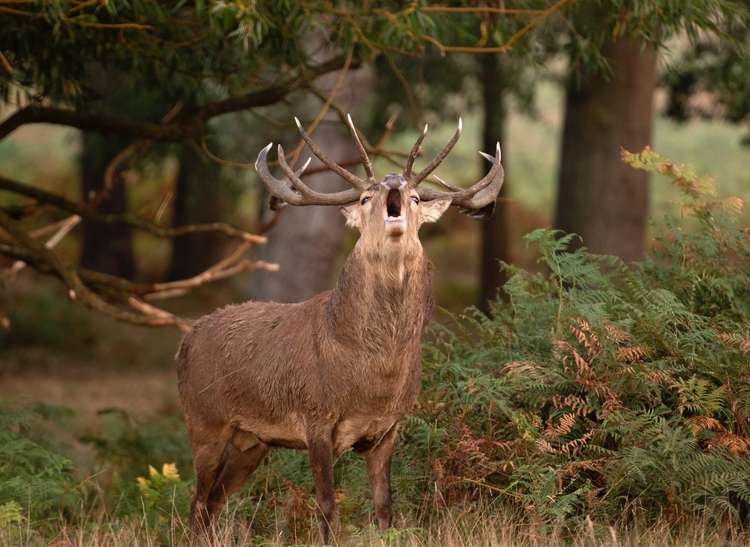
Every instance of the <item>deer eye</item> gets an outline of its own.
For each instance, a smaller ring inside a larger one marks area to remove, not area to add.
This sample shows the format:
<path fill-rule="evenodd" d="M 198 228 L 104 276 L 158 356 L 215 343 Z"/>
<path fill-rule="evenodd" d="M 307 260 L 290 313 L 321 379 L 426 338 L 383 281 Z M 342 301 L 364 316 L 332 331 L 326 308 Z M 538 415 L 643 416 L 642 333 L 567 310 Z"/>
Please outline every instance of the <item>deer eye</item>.
<path fill-rule="evenodd" d="M 372 199 L 372 197 L 370 196 L 363 196 L 361 200 L 361 205 L 364 205 Z"/>
<path fill-rule="evenodd" d="M 411 196 L 411 201 L 415 204 L 419 204 L 420 201 L 418 196 Z"/>

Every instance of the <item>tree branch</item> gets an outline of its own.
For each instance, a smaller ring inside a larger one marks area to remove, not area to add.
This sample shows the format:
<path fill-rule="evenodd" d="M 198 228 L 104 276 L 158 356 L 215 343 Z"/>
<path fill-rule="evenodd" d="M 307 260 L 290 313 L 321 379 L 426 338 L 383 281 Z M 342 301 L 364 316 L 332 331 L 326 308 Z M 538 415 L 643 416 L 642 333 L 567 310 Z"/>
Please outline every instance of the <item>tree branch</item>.
<path fill-rule="evenodd" d="M 154 315 L 134 314 L 104 300 L 85 285 L 74 267 L 68 264 L 58 255 L 44 245 L 27 234 L 4 212 L 0 210 L 0 226 L 24 247 L 29 251 L 33 258 L 25 261 L 32 265 L 42 264 L 51 270 L 60 277 L 68 288 L 68 295 L 71 300 L 80 300 L 83 304 L 92 309 L 106 314 L 123 321 L 148 326 L 177 326 L 181 328 L 187 328 L 185 323 L 180 320 Z"/>
<path fill-rule="evenodd" d="M 340 56 L 313 67 L 286 82 L 207 104 L 191 109 L 186 109 L 171 122 L 163 123 L 135 122 L 107 114 L 86 112 L 41 106 L 28 106 L 20 109 L 0 123 L 0 141 L 25 124 L 46 123 L 77 128 L 82 130 L 117 134 L 136 139 L 170 142 L 178 142 L 195 136 L 199 133 L 206 121 L 222 114 L 275 104 L 290 93 L 302 87 L 310 80 L 323 74 L 341 69 L 346 64 L 346 57 Z"/>
<path fill-rule="evenodd" d="M 265 243 L 266 237 L 249 233 L 224 223 L 197 224 L 178 227 L 163 227 L 131 214 L 126 213 L 120 214 L 104 213 L 49 192 L 14 181 L 0 175 L 0 190 L 4 190 L 29 197 L 41 202 L 80 216 L 87 220 L 109 224 L 115 224 L 122 223 L 147 232 L 155 236 L 165 238 L 177 237 L 190 234 L 212 232 L 218 232 L 230 237 L 256 243 Z"/>

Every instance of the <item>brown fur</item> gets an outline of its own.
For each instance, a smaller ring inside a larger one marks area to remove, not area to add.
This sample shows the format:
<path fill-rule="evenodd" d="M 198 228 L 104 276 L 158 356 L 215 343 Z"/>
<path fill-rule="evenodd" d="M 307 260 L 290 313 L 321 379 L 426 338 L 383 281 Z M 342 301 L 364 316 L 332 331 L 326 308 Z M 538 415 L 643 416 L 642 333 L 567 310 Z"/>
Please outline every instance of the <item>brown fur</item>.
<path fill-rule="evenodd" d="M 193 524 L 206 525 L 230 493 L 238 488 L 264 457 L 269 447 L 308 448 L 322 517 L 321 532 L 324 542 L 337 517 L 333 501 L 333 458 L 351 447 L 363 453 L 367 462 L 379 524 L 386 528 L 390 523 L 389 465 L 398 420 L 411 409 L 419 389 L 421 369 L 421 338 L 432 311 L 430 267 L 416 233 L 421 222 L 436 220 L 448 204 L 423 205 L 409 199 L 415 191 L 400 190 L 407 230 L 398 237 L 391 237 L 384 227 L 383 214 L 388 187 L 372 187 L 362 194 L 371 197 L 370 203 L 352 205 L 345 213 L 351 223 L 363 233 L 347 260 L 335 288 L 298 304 L 251 302 L 226 307 L 198 320 L 183 340 L 177 355 L 179 389 L 194 455 L 197 481 L 192 513 Z"/>

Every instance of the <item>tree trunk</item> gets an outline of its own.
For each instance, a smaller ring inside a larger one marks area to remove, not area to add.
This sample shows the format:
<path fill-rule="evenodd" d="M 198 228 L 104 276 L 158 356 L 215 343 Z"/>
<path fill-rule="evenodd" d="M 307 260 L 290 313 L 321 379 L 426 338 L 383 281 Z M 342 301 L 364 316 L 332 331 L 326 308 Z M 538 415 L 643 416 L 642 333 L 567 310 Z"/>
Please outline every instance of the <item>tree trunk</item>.
<path fill-rule="evenodd" d="M 344 234 L 344 220 L 338 207 L 315 206 L 303 207 L 288 206 L 282 211 L 278 222 L 268 234 L 268 244 L 258 247 L 258 258 L 280 264 L 280 272 L 257 271 L 253 274 L 249 293 L 252 299 L 282 302 L 295 302 L 304 300 L 332 286 L 336 266 Z M 312 136 L 335 162 L 359 157 L 348 129 L 338 122 L 338 117 L 329 113 Z M 355 112 L 357 106 L 364 102 L 371 87 L 372 79 L 368 69 L 349 72 L 335 101 L 347 111 Z M 331 192 L 346 188 L 337 175 L 330 172 L 320 172 L 305 178 L 306 182 L 317 191 Z M 318 79 L 317 84 L 325 89 L 330 88 L 338 77 L 338 72 Z M 310 119 L 320 109 L 320 102 L 310 103 L 303 107 Z M 321 165 L 315 158 L 309 168 Z M 302 159 L 311 152 L 306 149 Z"/>
<path fill-rule="evenodd" d="M 595 253 L 617 255 L 627 261 L 643 258 L 649 197 L 647 173 L 630 168 L 620 160 L 620 146 L 636 152 L 651 142 L 653 114 L 653 98 L 656 80 L 655 53 L 633 39 L 619 39 L 604 48 L 612 69 L 612 76 L 608 79 L 600 75 L 589 76 L 578 86 L 574 76 L 570 77 L 567 92 L 555 222 L 557 228 L 580 235 L 585 246 Z"/>
<path fill-rule="evenodd" d="M 179 158 L 179 168 L 175 193 L 173 226 L 181 226 L 191 224 L 221 222 L 224 211 L 225 193 L 218 181 L 220 168 L 216 164 L 198 155 L 196 151 L 188 146 L 183 146 Z M 171 280 L 186 278 L 200 273 L 216 262 L 220 256 L 226 239 L 215 233 L 203 233 L 183 236 L 173 239 L 172 252 L 167 278 Z"/>
<path fill-rule="evenodd" d="M 510 239 L 508 231 L 508 224 L 509 211 L 508 204 L 503 198 L 507 197 L 508 179 L 507 164 L 504 164 L 505 174 L 505 181 L 493 216 L 481 223 L 481 251 L 478 308 L 486 314 L 490 312 L 490 302 L 494 300 L 507 279 L 505 272 L 500 269 L 499 261 L 510 262 Z M 494 151 L 496 142 L 500 141 L 504 158 L 508 157 L 507 142 L 504 137 L 507 116 L 505 75 L 500 57 L 496 55 L 480 56 L 480 76 L 482 84 L 484 111 L 482 149 L 490 153 Z M 488 171 L 490 166 L 484 159 L 480 158 L 483 172 Z"/>
<path fill-rule="evenodd" d="M 134 263 L 131 228 L 123 224 L 108 224 L 84 220 L 81 256 L 80 262 L 83 267 L 105 273 L 132 279 L 134 275 Z M 81 172 L 81 189 L 84 202 L 94 192 L 100 191 L 104 183 L 106 167 L 126 143 L 120 139 L 105 138 L 99 135 L 86 132 L 83 136 L 82 154 L 80 158 Z M 126 188 L 121 180 L 116 180 L 110 196 L 99 204 L 98 210 L 105 213 L 124 213 L 127 208 Z"/>

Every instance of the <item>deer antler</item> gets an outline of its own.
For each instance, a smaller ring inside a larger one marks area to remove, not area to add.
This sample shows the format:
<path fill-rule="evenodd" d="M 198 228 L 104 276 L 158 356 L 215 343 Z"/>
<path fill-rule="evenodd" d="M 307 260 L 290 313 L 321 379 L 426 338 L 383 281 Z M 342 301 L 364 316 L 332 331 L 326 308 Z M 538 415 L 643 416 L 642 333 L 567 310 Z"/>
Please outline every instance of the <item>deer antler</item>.
<path fill-rule="evenodd" d="M 296 116 L 294 120 L 303 139 L 317 158 L 331 170 L 343 178 L 355 188 L 361 190 L 365 190 L 370 184 L 343 168 L 327 157 L 307 133 Z M 353 123 L 350 123 L 350 128 L 354 136 L 364 163 L 368 176 L 372 178 L 374 184 L 374 177 L 372 174 L 372 167 L 370 161 L 355 129 Z"/>
<path fill-rule="evenodd" d="M 478 152 L 493 165 L 486 176 L 468 188 L 462 189 L 447 183 L 438 178 L 440 185 L 451 190 L 446 192 L 419 187 L 418 192 L 421 199 L 427 201 L 443 198 L 451 198 L 452 205 L 461 207 L 471 214 L 479 212 L 482 217 L 488 212 L 486 208 L 495 202 L 504 181 L 504 171 L 501 164 L 501 150 L 497 142 L 495 157 L 483 152 Z M 427 123 L 410 152 L 403 174 L 412 188 L 416 187 L 434 171 L 451 151 L 460 137 L 462 130 L 462 121 L 459 117 L 457 129 L 450 140 L 428 165 L 417 174 L 412 176 L 412 171 L 415 159 L 419 155 L 421 145 L 426 135 L 428 128 Z"/>
<path fill-rule="evenodd" d="M 353 122 L 350 114 L 347 114 L 347 121 L 355 141 L 365 170 L 368 178 L 368 184 L 371 185 L 376 184 L 376 180 L 374 174 L 373 167 L 365 148 L 358 134 L 358 132 Z"/>
<path fill-rule="evenodd" d="M 302 167 L 296 171 L 292 170 L 286 161 L 283 147 L 279 144 L 277 149 L 279 164 L 286 175 L 287 180 L 278 179 L 270 173 L 267 163 L 267 155 L 274 143 L 270 143 L 260 151 L 255 163 L 257 173 L 271 195 L 291 205 L 344 205 L 357 200 L 361 191 L 355 188 L 343 191 L 327 194 L 315 191 L 305 184 L 300 177 L 311 161 L 310 157 Z"/>
<path fill-rule="evenodd" d="M 418 188 L 419 198 L 427 201 L 450 196 L 453 205 L 474 209 L 481 208 L 494 201 L 502 186 L 504 179 L 504 171 L 501 164 L 501 151 L 499 141 L 496 146 L 496 153 L 494 157 L 481 151 L 478 153 L 493 164 L 487 175 L 471 186 L 467 188 L 448 192 L 438 191 L 426 188 Z"/>
<path fill-rule="evenodd" d="M 430 163 L 416 175 L 412 177 L 412 169 L 414 161 L 419 153 L 421 144 L 427 132 L 428 126 L 426 124 L 422 133 L 413 147 L 409 155 L 404 173 L 404 176 L 409 182 L 410 187 L 416 187 L 435 170 L 450 152 L 461 136 L 462 130 L 462 121 L 459 116 L 457 128 L 452 137 L 449 141 Z"/>

